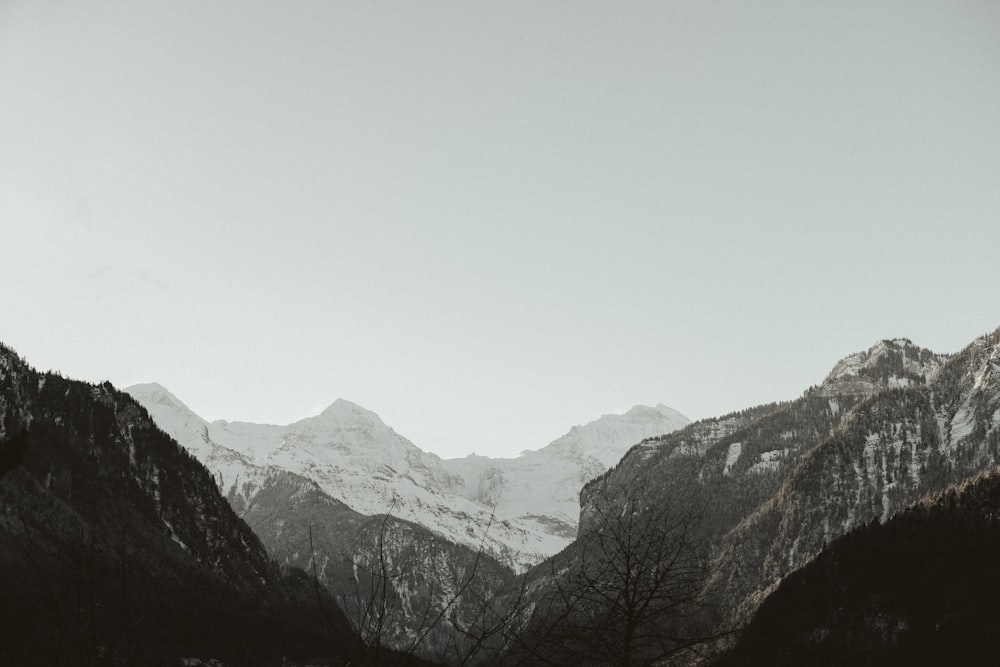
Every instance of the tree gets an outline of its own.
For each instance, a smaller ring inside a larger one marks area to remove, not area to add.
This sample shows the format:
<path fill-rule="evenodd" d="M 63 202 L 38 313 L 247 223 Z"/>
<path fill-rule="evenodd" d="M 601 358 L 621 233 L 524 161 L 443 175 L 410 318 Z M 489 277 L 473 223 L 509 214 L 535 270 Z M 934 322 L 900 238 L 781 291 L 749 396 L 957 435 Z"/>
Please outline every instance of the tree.
<path fill-rule="evenodd" d="M 717 637 L 717 626 L 706 618 L 706 606 L 703 593 L 708 571 L 700 537 L 700 513 L 691 498 L 654 506 L 645 504 L 639 494 L 628 492 L 615 498 L 602 491 L 590 500 L 574 552 L 560 569 L 552 560 L 552 585 L 535 612 L 535 619 L 514 655 L 520 655 L 520 664 L 614 665 L 624 667 L 665 664 Z"/>
<path fill-rule="evenodd" d="M 441 662 L 459 667 L 474 665 L 481 667 L 504 664 L 511 646 L 517 646 L 519 633 L 523 631 L 524 621 L 529 618 L 532 603 L 528 595 L 529 573 L 526 572 L 509 586 L 496 589 L 488 596 L 482 598 L 462 618 L 457 609 L 453 611 L 449 621 L 455 632 L 445 652 L 438 657 Z"/>
<path fill-rule="evenodd" d="M 351 573 L 349 590 L 341 589 L 333 591 L 340 606 L 361 642 L 353 663 L 358 665 L 417 664 L 430 658 L 454 664 L 465 664 L 478 646 L 469 641 L 458 641 L 456 634 L 464 634 L 462 625 L 471 615 L 478 622 L 482 613 L 474 604 L 494 582 L 499 567 L 511 578 L 513 573 L 497 563 L 489 564 L 485 549 L 487 537 L 495 519 L 491 514 L 478 549 L 466 565 L 452 572 L 421 561 L 429 556 L 434 561 L 444 554 L 435 545 L 440 541 L 432 537 L 426 541 L 423 530 L 393 517 L 394 501 L 388 511 L 371 524 L 369 550 L 354 554 L 342 553 Z M 311 524 L 308 530 L 312 576 L 317 602 L 324 617 L 329 613 L 323 606 L 321 577 L 317 564 L 319 556 L 313 541 L 313 532 Z"/>

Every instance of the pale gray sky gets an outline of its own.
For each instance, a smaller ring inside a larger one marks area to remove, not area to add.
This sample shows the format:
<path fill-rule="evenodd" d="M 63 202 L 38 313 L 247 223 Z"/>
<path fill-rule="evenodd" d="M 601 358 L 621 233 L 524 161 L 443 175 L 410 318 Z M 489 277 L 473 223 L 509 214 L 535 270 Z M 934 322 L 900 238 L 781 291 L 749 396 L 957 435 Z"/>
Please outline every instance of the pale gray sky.
<path fill-rule="evenodd" d="M 314 413 L 339 396 L 363 404 L 421 447 L 444 455 L 505 454 L 542 446 L 571 426 L 638 403 L 664 402 L 695 419 L 798 395 L 843 356 L 885 337 L 906 336 L 937 351 L 952 352 L 1000 322 L 1000 2 L 827 2 L 485 3 L 188 1 L 78 2 L 0 0 L 0 338 L 37 366 L 91 381 L 160 381 L 204 417 L 285 423 Z"/>

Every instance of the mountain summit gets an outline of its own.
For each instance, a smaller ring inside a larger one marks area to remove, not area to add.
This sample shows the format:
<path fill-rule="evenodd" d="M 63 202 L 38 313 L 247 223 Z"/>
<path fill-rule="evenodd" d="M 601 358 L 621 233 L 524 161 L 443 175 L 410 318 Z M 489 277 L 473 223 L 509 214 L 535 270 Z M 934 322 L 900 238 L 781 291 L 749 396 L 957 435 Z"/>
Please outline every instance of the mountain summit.
<path fill-rule="evenodd" d="M 568 432 L 539 451 L 552 453 L 559 452 L 571 456 L 594 459 L 606 470 L 621 459 L 628 447 L 652 435 L 662 435 L 687 425 L 691 421 L 679 412 L 662 404 L 654 406 L 637 405 L 622 414 L 607 414 L 585 425 L 572 427 Z"/>
<path fill-rule="evenodd" d="M 320 413 L 320 417 L 335 419 L 339 421 L 352 421 L 357 422 L 362 421 L 375 422 L 381 425 L 385 425 L 376 413 L 366 409 L 361 406 L 343 398 L 338 398 Z"/>
<path fill-rule="evenodd" d="M 189 408 L 173 394 L 162 385 L 155 382 L 132 385 L 128 390 L 129 394 L 137 398 L 141 396 L 144 403 L 153 404 L 159 404 L 177 410 L 190 412 Z"/>
<path fill-rule="evenodd" d="M 822 394 L 859 394 L 868 393 L 880 387 L 904 387 L 924 384 L 947 360 L 949 355 L 935 353 L 916 345 L 906 338 L 880 340 L 865 351 L 852 354 L 839 361 L 820 385 Z"/>

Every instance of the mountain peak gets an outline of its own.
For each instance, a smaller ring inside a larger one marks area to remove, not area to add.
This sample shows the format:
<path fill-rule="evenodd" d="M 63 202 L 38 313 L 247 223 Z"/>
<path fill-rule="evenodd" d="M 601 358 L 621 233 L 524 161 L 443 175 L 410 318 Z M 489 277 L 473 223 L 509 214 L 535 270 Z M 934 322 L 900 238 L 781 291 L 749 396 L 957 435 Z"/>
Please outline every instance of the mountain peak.
<path fill-rule="evenodd" d="M 186 411 L 191 411 L 186 404 L 185 404 L 161 384 L 155 382 L 141 383 L 129 386 L 123 390 L 144 405 L 153 404 L 161 404 L 167 406 L 171 406 Z"/>
<path fill-rule="evenodd" d="M 357 404 L 342 398 L 338 398 L 321 412 L 319 417 L 336 419 L 338 421 L 358 421 L 383 423 L 377 414 Z"/>
<path fill-rule="evenodd" d="M 837 363 L 819 387 L 825 393 L 866 393 L 882 387 L 894 387 L 925 383 L 943 364 L 948 355 L 938 354 L 917 345 L 907 338 L 881 339 L 864 351 L 848 355 Z"/>
<path fill-rule="evenodd" d="M 651 406 L 639 404 L 634 406 L 624 413 L 621 417 L 633 420 L 651 421 L 655 420 L 659 421 L 665 418 L 674 420 L 687 424 L 690 420 L 678 411 L 662 403 L 658 403 L 654 406 Z M 620 417 L 617 415 L 604 415 L 611 418 Z"/>
<path fill-rule="evenodd" d="M 650 436 L 665 434 L 687 425 L 691 420 L 679 412 L 660 403 L 655 406 L 637 405 L 622 414 L 610 413 L 583 425 L 574 426 L 564 435 L 538 451 L 552 453 L 556 452 L 573 453 L 578 456 L 591 457 L 600 462 L 607 468 L 617 463 L 630 446 Z"/>
<path fill-rule="evenodd" d="M 151 382 L 147 383 L 138 383 L 127 388 L 128 391 L 136 390 L 137 391 L 152 395 L 155 394 L 162 394 L 173 395 L 164 386 L 156 382 Z"/>

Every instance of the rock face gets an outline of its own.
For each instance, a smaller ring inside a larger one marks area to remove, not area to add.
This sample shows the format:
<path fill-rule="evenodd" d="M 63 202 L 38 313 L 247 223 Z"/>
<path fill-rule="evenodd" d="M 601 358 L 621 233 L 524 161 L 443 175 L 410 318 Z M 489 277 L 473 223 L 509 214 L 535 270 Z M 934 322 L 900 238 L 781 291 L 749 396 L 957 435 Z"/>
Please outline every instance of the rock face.
<path fill-rule="evenodd" d="M 284 655 L 347 652 L 357 643 L 344 617 L 334 611 L 327 629 L 315 611 L 315 595 L 304 576 L 283 574 L 249 527 L 235 515 L 206 468 L 157 427 L 144 408 L 109 384 L 96 386 L 35 372 L 7 348 L 0 347 L 0 459 L 0 580 L 5 600 L 0 607 L 0 664 L 161 664 L 172 657 L 210 655 L 245 664 L 273 663 Z"/>
<path fill-rule="evenodd" d="M 267 476 L 276 471 L 290 472 L 315 482 L 325 493 L 364 515 L 388 514 L 421 525 L 455 543 L 476 550 L 482 545 L 491 556 L 521 570 L 564 548 L 575 537 L 579 490 L 588 479 L 608 469 L 633 443 L 651 435 L 669 432 L 689 422 L 682 414 L 664 406 L 634 408 L 624 415 L 609 415 L 573 430 L 539 451 L 528 451 L 513 460 L 474 456 L 446 461 L 422 450 L 384 424 L 377 415 L 344 399 L 336 401 L 319 415 L 284 426 L 203 420 L 159 384 L 131 386 L 128 391 L 143 404 L 161 427 L 213 471 L 222 490 L 237 510 L 247 506 Z"/>

